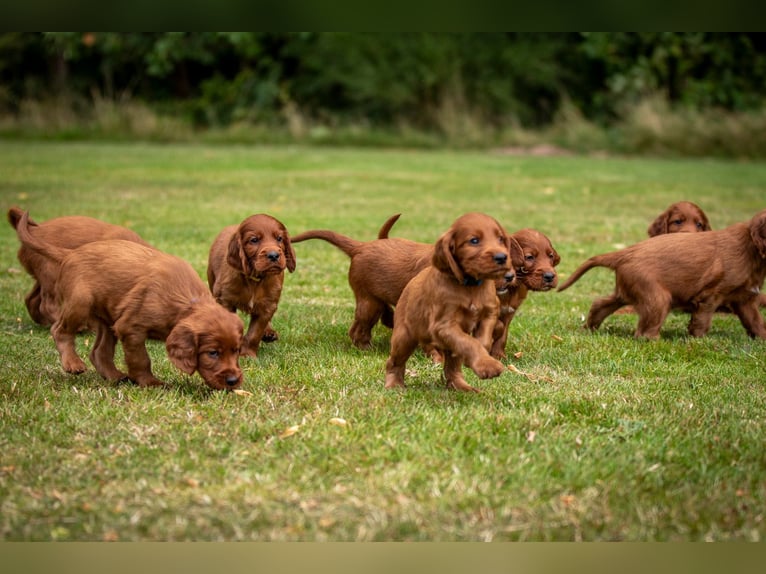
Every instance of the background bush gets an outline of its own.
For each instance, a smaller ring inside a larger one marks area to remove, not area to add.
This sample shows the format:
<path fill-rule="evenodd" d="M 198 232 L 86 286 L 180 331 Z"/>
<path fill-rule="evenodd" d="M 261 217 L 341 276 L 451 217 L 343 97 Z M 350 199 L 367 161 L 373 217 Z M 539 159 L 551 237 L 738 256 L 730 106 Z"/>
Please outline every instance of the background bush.
<path fill-rule="evenodd" d="M 243 135 L 248 127 L 255 138 L 280 129 L 291 137 L 346 142 L 349 132 L 381 144 L 380 133 L 420 136 L 409 141 L 471 145 L 517 144 L 529 133 L 543 134 L 560 144 L 582 149 L 606 148 L 630 152 L 658 150 L 701 155 L 763 155 L 762 146 L 730 140 L 751 138 L 747 125 L 762 110 L 766 80 L 766 38 L 760 33 L 407 33 L 385 34 L 339 33 L 206 33 L 0 33 L 0 126 L 4 133 L 35 131 L 74 132 L 147 135 L 146 128 L 133 129 L 136 106 L 164 118 L 155 120 L 154 136 L 177 139 L 193 130 L 227 130 Z M 662 111 L 661 122 L 680 127 L 675 136 L 646 142 L 646 134 L 659 133 L 650 125 L 635 126 L 647 106 Z M 667 145 L 670 140 L 685 142 L 689 133 L 707 133 L 699 126 L 718 121 L 723 114 L 727 119 L 726 141 L 717 133 L 698 140 L 694 146 Z M 97 107 L 107 101 L 128 109 L 129 118 L 105 122 Z M 579 120 L 574 129 L 565 124 L 574 117 Z"/>

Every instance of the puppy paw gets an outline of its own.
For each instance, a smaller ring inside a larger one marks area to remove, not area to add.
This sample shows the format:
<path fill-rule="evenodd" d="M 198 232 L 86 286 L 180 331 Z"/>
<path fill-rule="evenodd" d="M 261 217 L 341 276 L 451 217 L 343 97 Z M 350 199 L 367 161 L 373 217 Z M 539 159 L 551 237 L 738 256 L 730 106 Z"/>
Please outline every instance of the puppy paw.
<path fill-rule="evenodd" d="M 485 357 L 472 366 L 472 369 L 479 378 L 484 379 L 494 378 L 502 374 L 505 370 L 505 366 L 498 360 L 489 356 Z"/>
<path fill-rule="evenodd" d="M 402 378 L 392 374 L 387 374 L 385 381 L 385 388 L 388 389 L 402 388 L 406 388 Z"/>
<path fill-rule="evenodd" d="M 87 367 L 85 363 L 78 357 L 70 357 L 72 358 L 62 359 L 62 366 L 65 372 L 72 374 L 80 374 L 86 371 Z"/>
<path fill-rule="evenodd" d="M 276 341 L 280 338 L 277 332 L 271 328 L 267 328 L 263 334 L 262 341 L 267 343 Z"/>

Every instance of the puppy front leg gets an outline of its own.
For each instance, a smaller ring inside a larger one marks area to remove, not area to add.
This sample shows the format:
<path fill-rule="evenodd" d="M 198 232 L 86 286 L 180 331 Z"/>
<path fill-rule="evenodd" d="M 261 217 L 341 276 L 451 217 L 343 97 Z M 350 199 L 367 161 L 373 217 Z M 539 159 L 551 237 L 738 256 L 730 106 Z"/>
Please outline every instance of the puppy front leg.
<path fill-rule="evenodd" d="M 151 369 L 151 361 L 145 345 L 146 340 L 146 336 L 130 334 L 123 337 L 122 342 L 125 360 L 128 370 L 128 377 L 141 387 L 154 386 L 163 386 L 165 383 L 153 376 Z"/>
<path fill-rule="evenodd" d="M 391 340 L 391 352 L 386 364 L 385 388 L 389 389 L 396 388 L 405 388 L 404 378 L 406 363 L 409 358 L 417 347 L 417 341 L 410 337 L 408 333 L 404 330 L 395 328 Z"/>
<path fill-rule="evenodd" d="M 474 392 L 480 392 L 478 389 L 468 384 L 463 375 L 462 370 L 462 359 L 448 352 L 444 356 L 444 366 L 443 370 L 447 386 L 459 391 Z"/>
<path fill-rule="evenodd" d="M 275 340 L 279 337 L 273 329 L 270 330 L 270 322 L 277 308 L 277 303 L 269 301 L 262 301 L 253 310 L 250 317 L 250 321 L 247 333 L 244 336 L 240 354 L 246 356 L 257 357 L 260 344 L 268 332 L 271 340 Z"/>
<path fill-rule="evenodd" d="M 763 317 L 759 311 L 760 298 L 756 297 L 746 303 L 736 304 L 732 306 L 735 313 L 750 337 L 757 338 L 766 339 L 766 325 Z"/>
<path fill-rule="evenodd" d="M 109 326 L 102 323 L 99 323 L 93 348 L 90 354 L 90 359 L 99 374 L 108 381 L 121 381 L 128 378 L 128 375 L 117 369 L 114 363 L 114 358 L 116 342 L 116 337 Z"/>
<path fill-rule="evenodd" d="M 490 356 L 487 349 L 481 342 L 472 336 L 453 326 L 452 328 L 445 327 L 440 329 L 438 333 L 439 346 L 445 349 L 445 355 L 450 353 L 461 358 L 469 368 L 473 370 L 479 378 L 484 379 L 497 377 L 505 371 L 505 366 L 498 360 Z"/>

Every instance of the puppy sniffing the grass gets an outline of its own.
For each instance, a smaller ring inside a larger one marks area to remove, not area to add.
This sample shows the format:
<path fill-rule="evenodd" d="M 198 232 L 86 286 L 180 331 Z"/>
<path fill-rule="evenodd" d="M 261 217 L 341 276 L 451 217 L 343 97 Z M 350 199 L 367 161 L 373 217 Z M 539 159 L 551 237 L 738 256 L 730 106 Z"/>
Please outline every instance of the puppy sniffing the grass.
<path fill-rule="evenodd" d="M 146 346 L 147 338 L 165 341 L 169 358 L 174 365 L 189 375 L 198 371 L 209 387 L 216 389 L 235 389 L 241 385 L 242 373 L 237 362 L 243 327 L 241 319 L 217 303 L 194 269 L 185 261 L 147 246 L 124 240 L 110 240 L 91 242 L 74 249 L 66 249 L 45 241 L 28 222 L 28 213 L 24 213 L 17 226 L 17 235 L 24 246 L 56 262 L 59 272 L 54 285 L 54 295 L 60 310 L 51 330 L 64 371 L 78 375 L 86 370 L 86 365 L 75 351 L 75 336 L 83 324 L 97 332 L 90 358 L 99 375 L 110 381 L 129 379 L 141 386 L 157 386 L 165 384 L 154 376 Z M 118 370 L 113 362 L 117 340 L 122 343 L 127 373 Z"/>

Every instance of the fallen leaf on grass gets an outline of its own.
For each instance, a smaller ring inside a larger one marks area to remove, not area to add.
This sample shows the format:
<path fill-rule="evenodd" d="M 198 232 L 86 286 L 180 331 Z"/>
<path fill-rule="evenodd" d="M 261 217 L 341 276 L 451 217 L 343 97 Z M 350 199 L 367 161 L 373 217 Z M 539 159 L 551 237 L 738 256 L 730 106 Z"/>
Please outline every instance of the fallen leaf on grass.
<path fill-rule="evenodd" d="M 521 351 L 518 352 L 513 354 L 514 358 L 519 359 L 523 356 L 523 352 Z"/>
<path fill-rule="evenodd" d="M 534 442 L 534 441 L 536 437 L 536 432 L 534 431 L 529 431 L 526 436 L 527 441 L 531 443 Z"/>
<path fill-rule="evenodd" d="M 332 418 L 328 421 L 332 425 L 344 427 L 348 424 L 346 420 L 342 418 L 336 417 Z"/>
<path fill-rule="evenodd" d="M 242 396 L 250 396 L 254 395 L 250 392 L 242 389 L 234 389 L 232 392 L 235 394 Z"/>
<path fill-rule="evenodd" d="M 288 428 L 279 435 L 279 438 L 286 438 L 295 434 L 299 431 L 300 427 L 300 425 L 294 425 Z"/>
<path fill-rule="evenodd" d="M 555 341 L 562 342 L 563 340 L 563 338 L 557 335 L 551 335 L 551 338 L 555 340 Z"/>

